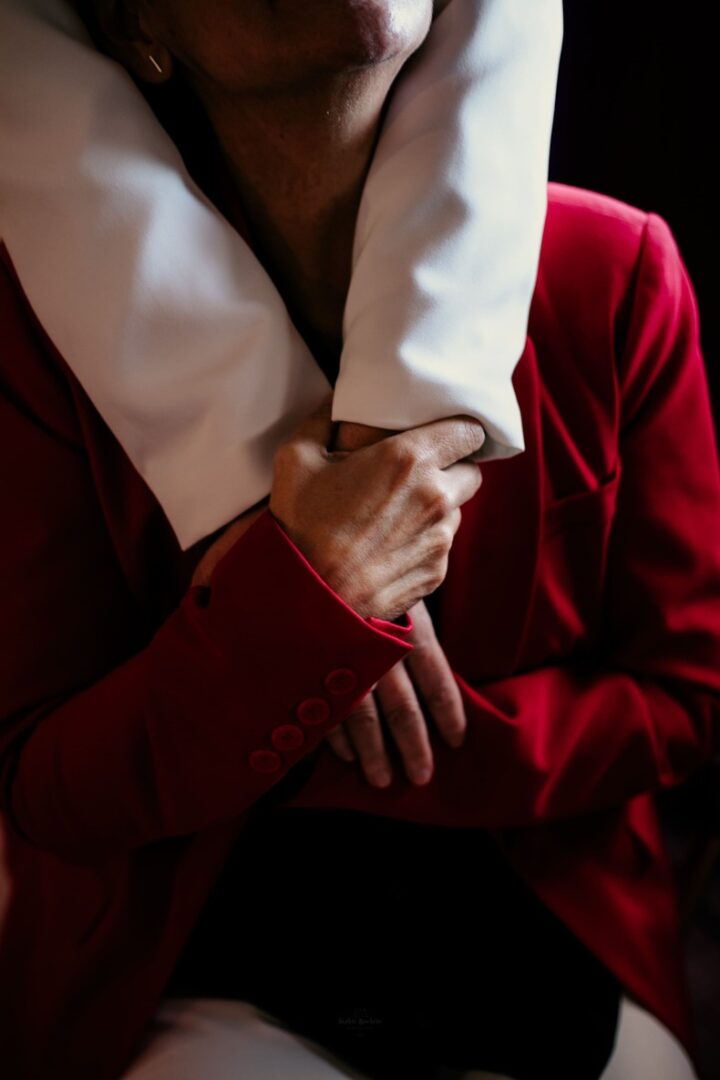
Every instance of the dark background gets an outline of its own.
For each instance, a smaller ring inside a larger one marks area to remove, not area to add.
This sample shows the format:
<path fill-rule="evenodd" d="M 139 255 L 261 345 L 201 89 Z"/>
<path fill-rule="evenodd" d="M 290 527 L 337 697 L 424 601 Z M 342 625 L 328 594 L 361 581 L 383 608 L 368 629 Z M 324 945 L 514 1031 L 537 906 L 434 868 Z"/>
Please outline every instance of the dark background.
<path fill-rule="evenodd" d="M 672 228 L 698 294 L 704 349 L 716 412 L 720 416 L 720 321 L 718 317 L 719 274 L 717 269 L 718 217 L 717 167 L 712 160 L 720 150 L 717 80 L 720 76 L 719 38 L 712 26 L 717 9 L 711 0 L 651 3 L 646 0 L 565 0 L 565 41 L 561 65 L 551 163 L 551 178 L 613 195 L 640 208 L 660 213 Z"/>
<path fill-rule="evenodd" d="M 717 426 L 720 419 L 720 276 L 717 269 L 718 221 L 718 183 L 714 159 L 720 149 L 717 82 L 720 72 L 717 32 L 711 29 L 716 6 L 708 0 L 651 3 L 644 0 L 565 0 L 565 32 L 551 160 L 551 179 L 603 192 L 664 217 L 674 234 L 693 281 L 699 304 L 703 347 Z M 686 927 L 686 961 L 704 1063 L 703 1080 L 720 1078 L 720 855 L 715 838 L 720 836 L 720 764 L 717 760 L 679 788 L 660 797 L 659 806 L 682 895 L 694 897 Z"/>

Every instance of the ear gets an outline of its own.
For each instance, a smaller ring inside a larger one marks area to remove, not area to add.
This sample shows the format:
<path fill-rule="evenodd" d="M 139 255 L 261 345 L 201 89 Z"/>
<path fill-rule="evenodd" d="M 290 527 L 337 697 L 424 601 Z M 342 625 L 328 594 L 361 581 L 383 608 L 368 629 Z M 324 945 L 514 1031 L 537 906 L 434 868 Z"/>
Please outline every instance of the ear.
<path fill-rule="evenodd" d="M 171 79 L 173 68 L 172 54 L 159 38 L 146 4 L 133 0 L 94 0 L 93 4 L 96 29 L 102 45 L 108 52 L 141 81 L 153 84 L 163 83 Z"/>

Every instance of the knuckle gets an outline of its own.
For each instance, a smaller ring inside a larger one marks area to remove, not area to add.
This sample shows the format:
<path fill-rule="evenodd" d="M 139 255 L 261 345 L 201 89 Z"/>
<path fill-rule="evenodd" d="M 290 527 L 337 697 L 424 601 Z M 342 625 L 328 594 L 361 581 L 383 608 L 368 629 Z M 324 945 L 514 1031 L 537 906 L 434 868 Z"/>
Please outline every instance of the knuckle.
<path fill-rule="evenodd" d="M 353 735 L 362 737 L 374 729 L 377 722 L 375 715 L 369 708 L 360 706 L 352 715 L 346 723 L 346 725 L 351 726 Z"/>
<path fill-rule="evenodd" d="M 446 519 L 437 526 L 438 538 L 438 542 L 439 550 L 446 555 L 450 550 L 452 546 L 456 529 L 454 526 L 454 515 L 450 520 Z"/>
<path fill-rule="evenodd" d="M 401 439 L 390 439 L 380 444 L 382 451 L 389 461 L 401 475 L 405 475 L 414 469 L 418 460 L 418 456 L 414 447 L 408 442 Z"/>
<path fill-rule="evenodd" d="M 438 685 L 424 693 L 425 701 L 429 709 L 436 715 L 448 713 L 455 709 L 456 705 L 455 697 L 450 687 L 446 685 Z"/>
<path fill-rule="evenodd" d="M 433 591 L 441 585 L 445 578 L 447 571 L 448 561 L 446 557 L 445 558 L 436 560 L 428 575 L 428 579 L 429 591 Z"/>
<path fill-rule="evenodd" d="M 418 721 L 418 712 L 408 703 L 401 703 L 384 711 L 385 720 L 389 727 L 391 727 L 394 733 L 405 733 L 415 728 Z"/>
<path fill-rule="evenodd" d="M 434 538 L 430 544 L 429 551 L 429 557 L 431 564 L 431 572 L 436 572 L 441 564 L 447 553 L 447 547 L 441 538 Z"/>
<path fill-rule="evenodd" d="M 447 558 L 453 542 L 453 535 L 449 528 L 438 525 L 432 531 L 428 538 L 428 543 L 429 557 L 433 566 Z"/>
<path fill-rule="evenodd" d="M 434 484 L 428 484 L 425 490 L 424 496 L 427 516 L 432 524 L 438 524 L 443 521 L 452 511 L 454 507 L 450 497 L 448 493 L 445 489 Z"/>

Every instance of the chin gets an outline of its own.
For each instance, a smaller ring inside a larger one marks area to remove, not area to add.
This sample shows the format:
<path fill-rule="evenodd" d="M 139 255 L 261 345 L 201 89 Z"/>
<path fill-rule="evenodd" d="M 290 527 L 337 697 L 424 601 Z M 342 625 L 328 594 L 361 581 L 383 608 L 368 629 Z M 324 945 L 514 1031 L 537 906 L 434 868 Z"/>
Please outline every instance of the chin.
<path fill-rule="evenodd" d="M 418 49 L 428 33 L 432 18 L 432 0 L 312 0 L 312 4 L 304 10 L 312 10 L 313 19 L 323 20 L 325 27 L 324 37 L 330 47 L 326 56 L 332 54 L 341 62 L 362 65 L 377 64 L 403 54 L 408 55 Z M 301 0 L 304 6 L 309 1 Z"/>

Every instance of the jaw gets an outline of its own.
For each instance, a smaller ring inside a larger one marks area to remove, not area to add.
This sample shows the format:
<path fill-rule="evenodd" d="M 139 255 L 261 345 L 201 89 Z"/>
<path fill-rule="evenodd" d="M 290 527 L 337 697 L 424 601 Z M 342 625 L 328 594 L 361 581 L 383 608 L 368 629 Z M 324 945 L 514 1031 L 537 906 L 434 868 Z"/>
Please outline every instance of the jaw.
<path fill-rule="evenodd" d="M 433 0 L 241 0 L 211 0 L 199 16 L 197 0 L 156 0 L 152 7 L 155 38 L 163 42 L 191 77 L 220 93 L 261 97 L 301 91 L 319 80 L 368 67 L 380 67 L 392 60 L 400 67 L 422 44 L 430 30 L 433 14 Z"/>
<path fill-rule="evenodd" d="M 344 52 L 349 61 L 352 57 L 359 64 L 374 64 L 384 62 L 401 54 L 408 56 L 421 45 L 429 29 L 432 16 L 432 4 L 424 0 L 326 0 L 326 6 L 333 8 L 336 30 L 333 35 L 334 49 Z"/>
<path fill-rule="evenodd" d="M 290 54 L 301 55 L 325 70 L 382 63 L 401 54 L 406 57 L 420 47 L 428 32 L 433 14 L 433 0 L 251 0 L 263 4 L 280 50 L 288 53 L 287 61 L 292 62 Z"/>

